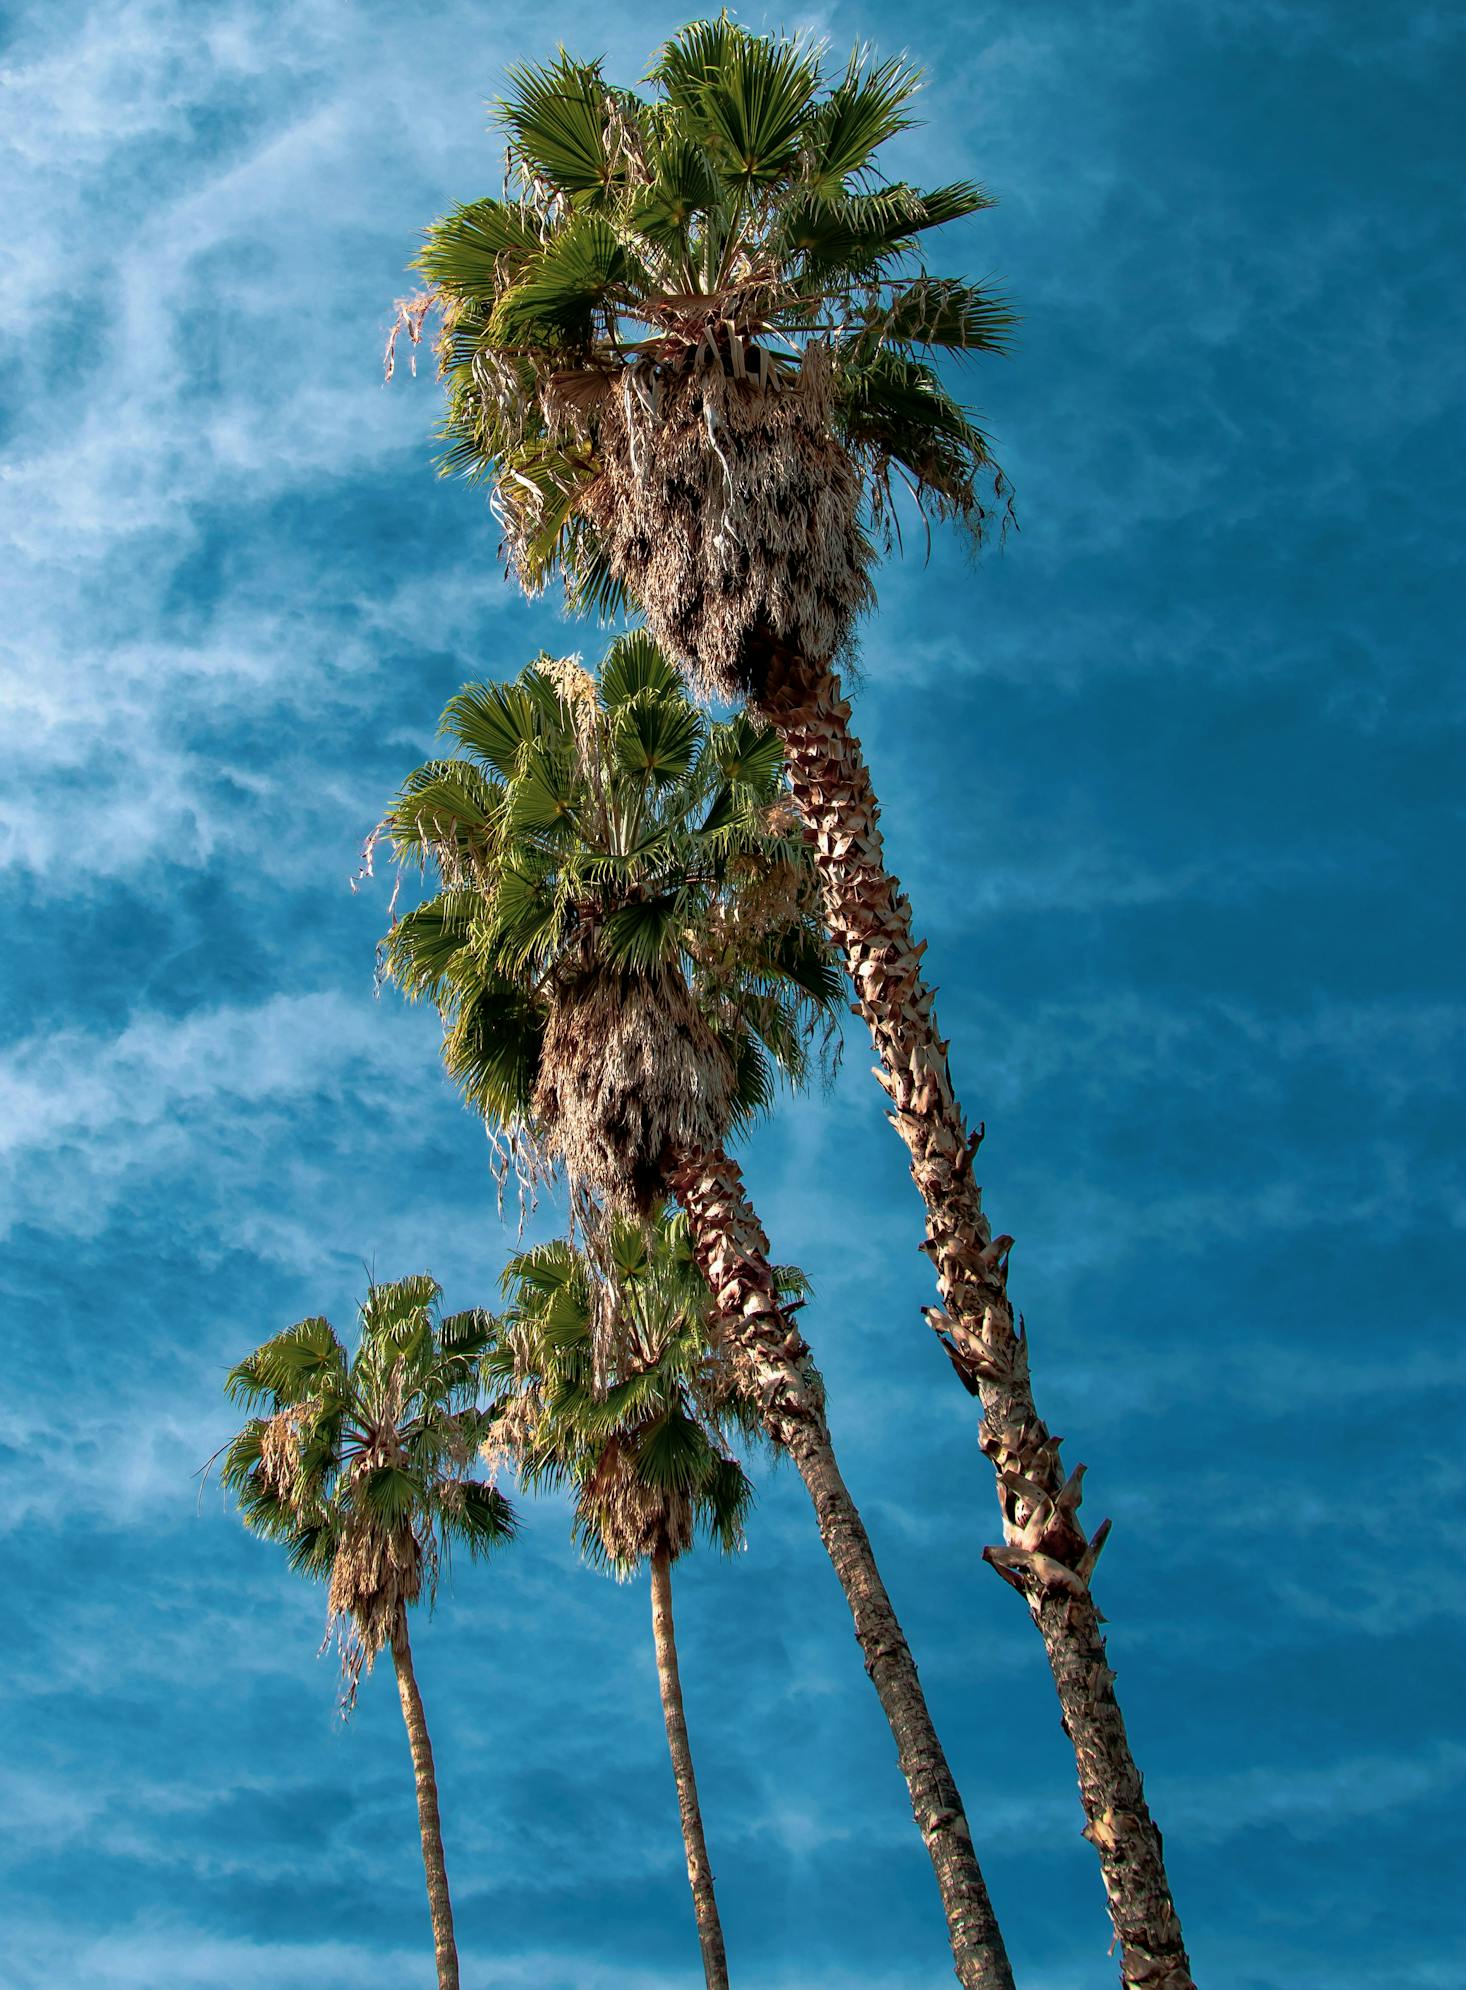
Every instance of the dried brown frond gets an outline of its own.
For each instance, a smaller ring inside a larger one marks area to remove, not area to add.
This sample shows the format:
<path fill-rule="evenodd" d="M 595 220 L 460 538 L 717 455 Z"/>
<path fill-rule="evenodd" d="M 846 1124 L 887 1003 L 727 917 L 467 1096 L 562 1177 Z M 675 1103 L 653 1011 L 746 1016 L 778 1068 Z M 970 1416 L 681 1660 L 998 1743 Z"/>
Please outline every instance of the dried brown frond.
<path fill-rule="evenodd" d="M 406 330 L 410 343 L 409 348 L 410 370 L 415 378 L 417 361 L 416 349 L 422 342 L 424 320 L 429 312 L 439 300 L 436 290 L 428 289 L 411 297 L 394 299 L 394 316 L 388 335 L 384 355 L 384 380 L 390 382 L 395 372 L 397 343 L 400 333 Z"/>
<path fill-rule="evenodd" d="M 542 1152 L 531 1129 L 518 1122 L 499 1127 L 486 1119 L 484 1123 L 490 1151 L 490 1172 L 495 1184 L 497 1216 L 503 1221 L 506 1188 L 513 1180 L 517 1205 L 517 1236 L 522 1239 L 527 1217 L 537 1208 L 540 1188 L 549 1186 L 554 1176 L 554 1161 Z"/>
<path fill-rule="evenodd" d="M 534 1389 L 521 1389 L 502 1405 L 479 1449 L 479 1454 L 490 1473 L 491 1482 L 506 1463 L 515 1465 L 532 1453 L 538 1440 L 541 1421 L 541 1405 Z M 522 1372 L 523 1362 L 517 1359 L 516 1365 Z M 519 1345 L 515 1343 L 516 1357 L 520 1355 Z"/>
<path fill-rule="evenodd" d="M 661 1546 L 676 1560 L 694 1544 L 695 1514 L 687 1497 L 646 1486 L 638 1477 L 634 1460 L 618 1440 L 609 1440 L 591 1478 L 581 1489 L 577 1503 L 594 1528 L 609 1562 L 621 1578 L 631 1574 Z"/>
<path fill-rule="evenodd" d="M 561 657 L 544 656 L 539 660 L 538 670 L 550 683 L 563 703 L 574 712 L 588 707 L 593 713 L 597 706 L 596 679 L 583 665 L 577 653 Z"/>
<path fill-rule="evenodd" d="M 268 1419 L 261 1434 L 260 1478 L 270 1492 L 293 1505 L 298 1503 L 298 1483 L 301 1427 L 308 1416 L 318 1405 L 313 1401 L 286 1406 Z"/>
<path fill-rule="evenodd" d="M 376 1655 L 390 1642 L 401 1611 L 416 1601 L 422 1591 L 425 1573 L 432 1579 L 422 1545 L 410 1527 L 387 1529 L 362 1514 L 351 1514 L 343 1523 L 332 1563 L 328 1595 L 327 1641 L 336 1632 L 342 1660 L 343 1706 L 350 1709 L 363 1671 L 371 1671 Z"/>
<path fill-rule="evenodd" d="M 743 364 L 732 368 L 711 338 L 682 370 L 629 368 L 599 409 L 597 440 L 603 474 L 586 492 L 583 505 L 604 540 L 613 570 L 643 609 L 652 634 L 710 696 L 733 699 L 757 691 L 761 657 L 772 646 L 791 649 L 814 663 L 827 662 L 844 645 L 871 593 L 867 572 L 873 553 L 859 522 L 861 487 L 858 472 L 830 426 L 831 374 L 828 348 L 812 344 L 798 372 L 755 364 L 736 335 L 727 348 Z M 576 418 L 568 397 L 554 409 L 561 421 Z"/>
<path fill-rule="evenodd" d="M 561 986 L 555 993 L 546 1027 L 534 1105 L 551 1153 L 562 1163 L 571 1181 L 597 1193 L 616 1211 L 646 1215 L 664 1198 L 667 1153 L 718 1145 L 726 1128 L 734 1077 L 727 1059 L 678 971 L 647 977 L 599 969 Z"/>

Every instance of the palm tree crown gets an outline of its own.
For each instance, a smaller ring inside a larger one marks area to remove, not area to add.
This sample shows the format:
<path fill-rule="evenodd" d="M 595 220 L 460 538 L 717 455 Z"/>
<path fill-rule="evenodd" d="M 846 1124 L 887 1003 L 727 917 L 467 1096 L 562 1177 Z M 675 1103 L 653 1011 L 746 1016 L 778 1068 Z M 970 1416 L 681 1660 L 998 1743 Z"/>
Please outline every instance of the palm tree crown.
<path fill-rule="evenodd" d="M 489 1342 L 490 1324 L 481 1312 L 439 1317 L 440 1288 L 426 1274 L 373 1288 L 360 1311 L 360 1341 L 352 1356 L 325 1318 L 308 1318 L 270 1339 L 231 1371 L 226 1384 L 232 1397 L 257 1411 L 226 1450 L 223 1475 L 251 1529 L 285 1543 L 293 1566 L 329 1582 L 329 1622 L 340 1628 L 349 1702 L 362 1671 L 392 1637 L 402 1611 L 434 1588 L 442 1555 L 459 1545 L 476 1558 L 513 1536 L 515 1518 L 502 1493 L 469 1473 L 490 1419 L 479 1403 L 479 1361 Z"/>
<path fill-rule="evenodd" d="M 503 1275 L 508 1304 L 484 1364 L 486 1385 L 502 1397 L 498 1431 L 526 1484 L 567 1486 L 574 1497 L 574 1536 L 590 1560 L 609 1566 L 621 1579 L 648 1568 L 659 1684 L 707 1990 L 728 1990 L 728 1966 L 683 1700 L 673 1607 L 672 1568 L 700 1533 L 727 1552 L 739 1547 L 754 1489 L 732 1449 L 735 1440 L 755 1441 L 763 1435 L 754 1405 L 738 1386 L 712 1296 L 698 1268 L 686 1219 L 663 1211 L 652 1223 L 616 1218 L 602 1229 L 595 1258 L 563 1240 L 518 1254 Z M 798 1273 L 785 1273 L 782 1287 L 792 1295 L 804 1287 Z"/>
<path fill-rule="evenodd" d="M 532 590 L 561 568 L 573 601 L 608 610 L 629 592 L 661 642 L 712 687 L 737 696 L 757 669 L 749 645 L 774 640 L 829 658 L 867 597 L 870 551 L 861 522 L 889 525 L 893 479 L 908 486 L 924 509 L 981 527 L 1004 489 L 980 429 L 942 381 L 936 356 L 1002 350 L 1012 319 L 988 287 L 930 274 L 917 254 L 925 232 L 991 204 L 970 181 L 924 191 L 880 173 L 880 148 L 909 125 L 920 73 L 902 59 L 877 64 L 859 50 L 831 80 L 819 44 L 753 34 L 724 18 L 692 24 L 658 52 L 646 97 L 607 83 L 599 65 L 570 58 L 515 69 L 498 113 L 510 140 L 504 196 L 469 202 L 432 225 L 417 263 L 431 289 L 406 310 L 414 337 L 430 302 L 444 311 L 438 358 L 448 388 L 445 470 L 490 478 L 509 553 Z"/>
<path fill-rule="evenodd" d="M 756 1410 L 737 1388 L 726 1346 L 716 1331 L 714 1303 L 693 1256 L 685 1218 L 663 1214 L 652 1227 L 622 1218 L 611 1223 L 600 1241 L 599 1264 L 564 1239 L 515 1255 L 503 1276 L 508 1303 L 483 1369 L 487 1388 L 503 1392 L 497 1435 L 511 1450 L 523 1483 L 569 1486 L 575 1497 L 574 1538 L 590 1559 L 625 1577 L 659 1552 L 676 1561 L 700 1532 L 727 1552 L 740 1545 L 753 1487 L 733 1452 L 733 1441 L 760 1442 L 764 1434 Z M 803 1287 L 797 1273 L 784 1274 L 790 1295 Z M 608 1312 L 611 1332 L 599 1331 Z"/>
<path fill-rule="evenodd" d="M 833 1014 L 840 987 L 817 917 L 812 867 L 782 799 L 780 746 L 745 716 L 712 723 L 691 704 L 677 676 L 644 634 L 613 643 L 597 679 L 572 662 L 542 660 L 511 683 L 469 686 L 449 704 L 443 723 L 461 755 L 428 763 L 409 778 L 387 818 L 397 855 L 436 870 L 439 892 L 396 922 L 386 940 L 386 972 L 411 995 L 430 995 L 445 1018 L 444 1062 L 490 1124 L 565 1166 L 574 1186 L 646 1215 L 664 1199 L 667 1152 L 714 1143 L 770 1103 L 777 1071 L 802 1076 L 814 1027 Z"/>

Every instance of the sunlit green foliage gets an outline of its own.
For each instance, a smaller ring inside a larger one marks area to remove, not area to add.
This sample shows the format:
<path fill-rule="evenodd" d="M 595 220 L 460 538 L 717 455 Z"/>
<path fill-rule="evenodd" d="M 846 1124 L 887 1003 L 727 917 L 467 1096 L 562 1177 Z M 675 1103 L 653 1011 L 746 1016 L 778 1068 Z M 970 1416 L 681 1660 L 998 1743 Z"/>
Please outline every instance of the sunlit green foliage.
<path fill-rule="evenodd" d="M 417 263 L 443 313 L 439 358 L 448 389 L 445 471 L 489 478 L 523 576 L 532 587 L 560 568 L 574 600 L 606 612 L 619 594 L 579 498 L 597 474 L 594 398 L 628 369 L 675 371 L 706 344 L 764 379 L 796 367 L 810 340 L 827 342 L 834 360 L 835 426 L 860 467 L 876 516 L 889 519 L 893 479 L 907 485 L 925 509 L 981 528 L 1001 487 L 982 432 L 942 375 L 939 358 L 1003 351 L 1014 320 L 993 287 L 929 272 L 922 255 L 928 233 L 989 206 L 985 191 L 968 180 L 926 190 L 885 175 L 882 150 L 910 124 L 921 73 L 900 57 L 879 63 L 861 49 L 831 72 L 823 46 L 806 38 L 757 35 L 724 18 L 691 24 L 657 53 L 644 95 L 609 84 L 599 64 L 569 57 L 514 69 L 496 113 L 509 139 L 509 171 L 502 195 L 468 202 L 431 225 Z M 585 418 L 570 417 L 580 382 Z"/>
<path fill-rule="evenodd" d="M 385 942 L 385 972 L 411 996 L 432 998 L 444 1018 L 444 1063 L 468 1099 L 492 1124 L 513 1132 L 531 1121 L 547 1022 L 556 1003 L 591 975 L 617 977 L 628 998 L 647 987 L 684 987 L 733 1072 L 733 1125 L 769 1106 L 780 1070 L 797 1080 L 805 1074 L 813 1034 L 834 1015 L 842 988 L 818 919 L 809 854 L 783 798 L 781 749 L 775 735 L 741 715 L 714 722 L 691 703 L 678 677 L 645 635 L 633 632 L 612 643 L 597 676 L 545 658 L 510 682 L 469 686 L 448 705 L 442 727 L 460 752 L 421 767 L 407 780 L 387 819 L 397 856 L 435 873 L 437 893 L 396 921 Z"/>
<path fill-rule="evenodd" d="M 267 1341 L 232 1370 L 226 1384 L 231 1397 L 255 1412 L 224 1452 L 222 1477 L 249 1528 L 284 1545 L 293 1567 L 329 1582 L 331 1619 L 343 1619 L 348 1680 L 391 1638 L 396 1613 L 435 1584 L 441 1556 L 459 1546 L 476 1558 L 512 1537 L 515 1516 L 501 1493 L 471 1472 L 488 1422 L 479 1400 L 479 1363 L 490 1342 L 490 1322 L 479 1312 L 439 1315 L 440 1290 L 430 1276 L 422 1275 L 372 1287 L 360 1314 L 360 1338 L 353 1356 L 324 1318 L 307 1318 Z"/>

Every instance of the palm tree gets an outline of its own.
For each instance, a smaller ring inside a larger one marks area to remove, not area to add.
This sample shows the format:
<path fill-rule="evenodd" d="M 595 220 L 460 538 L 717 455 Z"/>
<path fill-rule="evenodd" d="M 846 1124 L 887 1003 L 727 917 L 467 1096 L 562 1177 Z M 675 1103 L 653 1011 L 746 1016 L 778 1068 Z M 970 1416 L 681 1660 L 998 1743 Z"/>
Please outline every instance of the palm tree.
<path fill-rule="evenodd" d="M 488 1415 L 478 1407 L 479 1363 L 488 1343 L 488 1320 L 477 1312 L 438 1318 L 439 1286 L 426 1274 L 373 1288 L 360 1312 L 360 1342 L 352 1357 L 324 1318 L 308 1318 L 270 1339 L 231 1371 L 227 1384 L 231 1397 L 256 1411 L 226 1450 L 223 1474 L 249 1527 L 286 1545 L 292 1567 L 328 1583 L 328 1633 L 338 1632 L 348 1707 L 362 1675 L 383 1648 L 390 1648 L 411 1751 L 439 1990 L 457 1990 L 459 1975 L 432 1749 L 410 1646 L 408 1608 L 435 1590 L 441 1558 L 459 1545 L 475 1558 L 513 1537 L 515 1518 L 502 1494 L 466 1471 L 487 1431 Z"/>
<path fill-rule="evenodd" d="M 957 1101 L 905 895 L 885 865 L 876 799 L 834 664 L 871 592 L 872 540 L 897 536 L 892 493 L 904 486 L 925 518 L 952 518 L 980 537 L 1007 497 L 981 430 L 944 383 L 936 359 L 1002 350 L 1012 318 L 991 289 L 932 274 L 915 257 L 926 232 L 990 204 L 968 181 L 924 191 L 880 175 L 880 148 L 908 124 L 919 73 L 901 59 L 875 64 L 858 52 L 830 83 L 815 44 L 749 33 L 724 18 L 692 24 L 658 52 L 647 98 L 606 83 L 599 66 L 570 59 L 514 70 L 500 113 L 510 144 L 505 195 L 463 205 L 431 227 L 418 263 L 431 288 L 403 310 L 414 339 L 430 304 L 442 306 L 441 369 L 448 385 L 445 470 L 488 479 L 510 559 L 531 591 L 560 569 L 573 604 L 608 612 L 628 599 L 701 689 L 745 702 L 783 741 L 792 796 L 812 843 L 828 928 L 848 970 L 923 1204 L 941 1304 L 927 1313 L 964 1385 L 982 1401 L 981 1445 L 995 1468 L 1005 1542 L 985 1555 L 1026 1600 L 1042 1635 L 1077 1758 L 1088 1835 L 1099 1854 L 1127 1984 L 1185 1990 L 1192 1980 L 1161 1850 L 1120 1714 L 1089 1580 L 1107 1529 L 1088 1536 L 1078 1517 L 1083 1467 L 1069 1472 L 1033 1401 L 1026 1340 L 1006 1294 L 1010 1236 L 993 1237 L 972 1167 L 978 1143 Z"/>
<path fill-rule="evenodd" d="M 650 1230 L 641 1222 L 614 1220 L 604 1238 L 604 1266 L 563 1239 L 517 1254 L 503 1276 L 508 1305 L 485 1363 L 486 1386 L 503 1391 L 500 1431 L 515 1460 L 522 1484 L 568 1486 L 574 1493 L 574 1535 L 589 1558 L 625 1578 L 648 1566 L 659 1684 L 705 1975 L 709 1990 L 727 1990 L 728 1971 L 683 1705 L 672 1605 L 672 1566 L 700 1533 L 727 1553 L 740 1546 L 754 1488 L 730 1447 L 732 1438 L 761 1436 L 758 1420 L 732 1381 L 725 1349 L 710 1337 L 712 1302 L 691 1250 L 685 1219 L 662 1214 Z"/>
<path fill-rule="evenodd" d="M 816 915 L 809 857 L 783 802 L 779 741 L 744 715 L 709 724 L 649 639 L 638 633 L 612 643 L 597 681 L 573 662 L 544 660 L 511 683 L 470 686 L 449 704 L 442 726 L 463 751 L 411 775 L 387 818 L 398 857 L 436 870 L 439 893 L 396 922 L 386 941 L 385 970 L 408 994 L 433 998 L 443 1016 L 446 1067 L 522 1167 L 560 1164 L 593 1230 L 596 1201 L 648 1221 L 671 1195 L 687 1214 L 692 1250 L 714 1295 L 739 1386 L 803 1476 L 885 1712 L 941 1893 L 961 1982 L 997 1986 L 1012 1981 L 965 1816 L 860 1516 L 837 1469 L 818 1378 L 786 1308 L 727 1136 L 770 1103 L 776 1071 L 801 1075 L 814 1029 L 831 1014 L 840 989 Z"/>

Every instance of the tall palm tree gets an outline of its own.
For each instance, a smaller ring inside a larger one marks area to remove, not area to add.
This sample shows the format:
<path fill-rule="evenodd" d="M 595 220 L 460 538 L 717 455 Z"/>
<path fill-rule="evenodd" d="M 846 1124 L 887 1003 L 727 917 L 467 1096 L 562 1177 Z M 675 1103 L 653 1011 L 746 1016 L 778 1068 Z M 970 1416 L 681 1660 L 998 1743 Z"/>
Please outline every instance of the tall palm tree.
<path fill-rule="evenodd" d="M 328 1583 L 328 1629 L 340 1638 L 347 1705 L 381 1649 L 390 1648 L 412 1759 L 439 1990 L 458 1990 L 459 1972 L 431 1741 L 413 1664 L 408 1624 L 408 1607 L 435 1590 L 441 1558 L 459 1546 L 475 1558 L 513 1537 L 515 1518 L 502 1493 L 467 1472 L 489 1424 L 478 1404 L 480 1360 L 488 1343 L 488 1319 L 477 1312 L 438 1317 L 440 1288 L 424 1274 L 372 1289 L 360 1312 L 360 1341 L 353 1357 L 324 1318 L 307 1318 L 263 1344 L 229 1373 L 230 1396 L 256 1411 L 226 1450 L 222 1478 L 236 1494 L 247 1526 L 286 1545 L 292 1566 Z"/>
<path fill-rule="evenodd" d="M 936 359 L 1002 350 L 1011 316 L 989 288 L 930 273 L 917 254 L 926 232 L 989 205 L 968 181 L 925 191 L 881 176 L 880 148 L 907 125 L 919 74 L 901 59 L 876 65 L 860 53 L 830 82 L 815 44 L 752 34 L 723 18 L 692 24 L 659 51 L 643 98 L 569 57 L 514 71 L 500 114 L 510 142 L 505 197 L 476 200 L 433 224 L 418 263 L 431 288 L 404 311 L 415 339 L 430 303 L 443 307 L 439 357 L 448 388 L 445 470 L 488 479 L 510 559 L 530 590 L 560 569 L 572 603 L 608 611 L 627 599 L 701 688 L 746 703 L 783 740 L 793 798 L 813 845 L 827 925 L 848 970 L 923 1204 L 941 1304 L 927 1312 L 961 1380 L 982 1403 L 981 1445 L 995 1468 L 1005 1542 L 986 1557 L 1025 1598 L 1042 1635 L 1076 1756 L 1088 1835 L 1099 1855 L 1127 1984 L 1182 1990 L 1192 1981 L 1161 1850 L 1120 1714 L 1089 1579 L 1107 1530 L 1088 1536 L 1078 1517 L 1083 1467 L 1069 1472 L 1033 1401 L 1026 1340 L 1006 1294 L 1010 1236 L 993 1237 L 972 1167 L 978 1143 L 957 1101 L 905 895 L 885 865 L 875 795 L 834 664 L 871 592 L 872 541 L 894 536 L 893 492 L 909 490 L 921 512 L 982 533 L 1007 498 L 981 430 L 943 381 Z"/>
<path fill-rule="evenodd" d="M 499 1431 L 513 1454 L 522 1484 L 568 1486 L 574 1494 L 574 1535 L 589 1558 L 624 1578 L 648 1567 L 659 1684 L 705 1976 L 709 1990 L 728 1990 L 728 1970 L 683 1704 L 672 1604 L 672 1567 L 700 1533 L 728 1553 L 740 1546 L 754 1490 L 730 1443 L 762 1434 L 757 1419 L 733 1383 L 725 1348 L 710 1337 L 711 1296 L 697 1268 L 684 1219 L 663 1214 L 652 1228 L 619 1218 L 603 1238 L 602 1265 L 564 1239 L 517 1254 L 503 1275 L 508 1304 L 485 1364 L 485 1385 L 503 1393 Z"/>
<path fill-rule="evenodd" d="M 693 1251 L 716 1300 L 740 1387 L 803 1476 L 887 1719 L 943 1901 L 960 1981 L 996 1987 L 1012 1981 L 964 1812 L 863 1525 L 836 1466 L 820 1384 L 786 1308 L 727 1136 L 770 1102 L 776 1071 L 802 1072 L 812 1029 L 829 1016 L 840 989 L 816 915 L 809 857 L 783 803 L 779 741 L 744 715 L 709 724 L 646 635 L 636 633 L 611 645 L 598 681 L 573 663 L 546 660 L 511 683 L 469 687 L 449 704 L 443 723 L 462 756 L 429 763 L 408 779 L 388 818 L 398 858 L 435 869 L 441 890 L 395 924 L 386 942 L 385 970 L 410 994 L 432 997 L 445 1020 L 444 1061 L 468 1098 L 520 1158 L 561 1164 L 575 1195 L 648 1220 L 671 1195 L 686 1212 Z"/>

